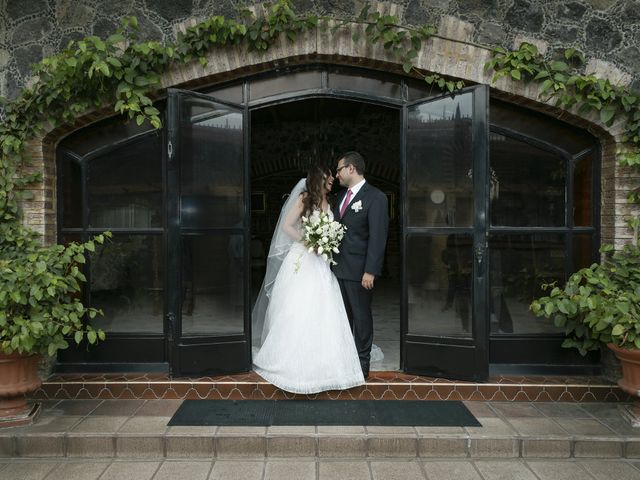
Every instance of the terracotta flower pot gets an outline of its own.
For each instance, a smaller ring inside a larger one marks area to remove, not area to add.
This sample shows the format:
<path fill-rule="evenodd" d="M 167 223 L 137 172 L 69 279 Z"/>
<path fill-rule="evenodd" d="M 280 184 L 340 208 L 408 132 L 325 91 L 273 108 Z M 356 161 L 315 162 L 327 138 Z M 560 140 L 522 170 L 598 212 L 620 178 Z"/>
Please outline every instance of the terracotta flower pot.
<path fill-rule="evenodd" d="M 41 355 L 23 355 L 16 353 L 10 355 L 0 354 L 0 419 L 7 419 L 13 417 L 17 417 L 28 414 L 30 409 L 27 403 L 26 394 L 33 392 L 41 386 L 42 382 L 39 376 L 38 369 Z"/>
<path fill-rule="evenodd" d="M 615 354 L 620 361 L 622 366 L 622 371 L 623 377 L 618 381 L 618 385 L 626 392 L 636 397 L 640 395 L 640 349 L 629 349 L 621 348 L 611 343 L 607 345 Z"/>

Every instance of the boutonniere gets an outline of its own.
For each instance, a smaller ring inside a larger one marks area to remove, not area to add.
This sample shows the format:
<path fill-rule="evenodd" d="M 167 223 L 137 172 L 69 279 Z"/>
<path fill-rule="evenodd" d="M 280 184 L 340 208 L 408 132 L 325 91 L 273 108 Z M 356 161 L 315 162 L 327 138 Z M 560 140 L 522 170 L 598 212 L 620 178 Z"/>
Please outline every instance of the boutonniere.
<path fill-rule="evenodd" d="M 355 212 L 358 213 L 363 208 L 362 205 L 362 201 L 360 200 L 352 204 L 350 208 Z"/>

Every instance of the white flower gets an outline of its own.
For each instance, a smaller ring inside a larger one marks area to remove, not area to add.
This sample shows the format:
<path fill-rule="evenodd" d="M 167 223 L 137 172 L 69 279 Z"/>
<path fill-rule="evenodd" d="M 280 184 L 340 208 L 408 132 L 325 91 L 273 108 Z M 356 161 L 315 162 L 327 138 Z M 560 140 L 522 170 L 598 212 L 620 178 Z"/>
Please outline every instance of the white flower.
<path fill-rule="evenodd" d="M 350 208 L 355 212 L 358 213 L 361 209 L 362 211 L 362 202 L 363 201 L 359 200 L 358 201 L 352 204 Z"/>
<path fill-rule="evenodd" d="M 341 252 L 338 248 L 343 238 L 346 227 L 338 222 L 332 220 L 327 213 L 316 210 L 312 215 L 302 218 L 302 228 L 303 236 L 308 252 L 317 254 L 330 264 L 335 265 L 336 263 L 333 259 L 333 254 Z M 300 267 L 297 261 L 294 269 L 298 271 Z"/>

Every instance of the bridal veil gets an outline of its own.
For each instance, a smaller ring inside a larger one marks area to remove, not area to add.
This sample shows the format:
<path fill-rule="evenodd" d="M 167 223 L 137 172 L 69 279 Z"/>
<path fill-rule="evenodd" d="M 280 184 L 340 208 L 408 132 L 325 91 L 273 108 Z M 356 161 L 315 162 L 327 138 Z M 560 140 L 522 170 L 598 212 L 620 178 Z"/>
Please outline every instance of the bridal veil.
<path fill-rule="evenodd" d="M 283 223 L 289 210 L 293 207 L 300 194 L 306 191 L 306 178 L 302 178 L 297 183 L 289 195 L 282 208 L 280 214 L 271 243 L 267 259 L 265 277 L 252 312 L 252 345 L 254 350 L 260 347 L 269 330 L 269 325 L 265 325 L 265 318 L 271 294 L 276 277 L 284 259 L 288 252 L 294 240 L 286 234 L 282 228 Z"/>

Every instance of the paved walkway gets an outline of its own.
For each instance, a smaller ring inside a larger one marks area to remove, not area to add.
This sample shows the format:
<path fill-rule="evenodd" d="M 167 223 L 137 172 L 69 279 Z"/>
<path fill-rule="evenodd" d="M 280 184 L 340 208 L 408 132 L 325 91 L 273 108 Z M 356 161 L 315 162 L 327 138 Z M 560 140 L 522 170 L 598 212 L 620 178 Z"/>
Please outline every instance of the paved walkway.
<path fill-rule="evenodd" d="M 182 400 L 53 400 L 44 402 L 42 414 L 36 425 L 0 430 L 0 472 L 0 479 L 133 479 L 137 480 L 178 478 L 182 480 L 223 478 L 234 479 L 389 479 L 484 480 L 640 479 L 640 429 L 632 429 L 621 416 L 621 403 L 595 403 L 465 402 L 483 427 L 167 427 L 167 423 Z"/>
<path fill-rule="evenodd" d="M 411 459 L 349 460 L 284 459 L 267 461 L 253 460 L 165 460 L 161 461 L 101 460 L 29 460 L 19 459 L 0 466 L 0 480 L 40 479 L 53 480 L 148 480 L 207 480 L 290 480 L 487 480 L 640 480 L 640 464 L 621 460 L 592 461 L 558 460 L 467 460 L 433 459 L 428 461 Z"/>

